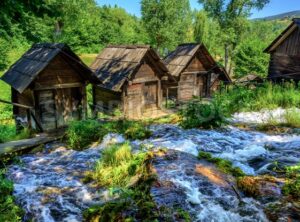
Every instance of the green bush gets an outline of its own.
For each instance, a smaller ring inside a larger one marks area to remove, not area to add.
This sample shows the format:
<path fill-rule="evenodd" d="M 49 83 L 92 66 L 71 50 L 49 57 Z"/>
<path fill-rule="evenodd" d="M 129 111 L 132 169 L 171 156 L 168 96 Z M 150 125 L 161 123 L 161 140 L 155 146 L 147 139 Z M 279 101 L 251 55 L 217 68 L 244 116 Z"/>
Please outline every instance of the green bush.
<path fill-rule="evenodd" d="M 81 149 L 86 147 L 92 143 L 97 141 L 103 137 L 106 133 L 105 131 L 99 122 L 95 120 L 84 120 L 82 121 L 75 121 L 71 123 L 70 124 L 68 128 L 66 134 L 67 132 L 68 143 L 72 148 L 77 149 Z"/>
<path fill-rule="evenodd" d="M 191 100 L 187 105 L 187 106 L 182 109 L 181 110 L 179 114 L 181 117 L 181 121 L 180 125 L 184 128 L 199 128 L 197 127 L 206 128 L 212 128 L 219 127 L 225 124 L 226 123 L 226 119 L 224 115 L 223 114 L 222 108 L 222 104 L 217 102 L 205 103 L 200 100 Z"/>
<path fill-rule="evenodd" d="M 16 129 L 15 125 L 11 123 L 7 123 L 6 125 L 0 125 L 0 143 L 2 143 L 17 140 L 26 139 L 30 137 L 31 136 L 31 132 L 29 129 L 25 128 L 18 133 L 16 133 Z"/>
<path fill-rule="evenodd" d="M 235 168 L 229 160 L 213 157 L 210 153 L 201 151 L 198 154 L 198 158 L 200 159 L 204 159 L 216 165 L 218 169 L 227 174 L 231 174 L 232 176 L 237 177 L 245 176 L 245 174 L 240 168 L 236 167 Z"/>
<path fill-rule="evenodd" d="M 23 214 L 23 212 L 21 208 L 15 204 L 14 199 L 12 195 L 13 189 L 13 183 L 9 180 L 5 178 L 3 169 L 0 172 L 0 221 L 9 221 L 14 222 L 21 221 L 21 218 Z"/>

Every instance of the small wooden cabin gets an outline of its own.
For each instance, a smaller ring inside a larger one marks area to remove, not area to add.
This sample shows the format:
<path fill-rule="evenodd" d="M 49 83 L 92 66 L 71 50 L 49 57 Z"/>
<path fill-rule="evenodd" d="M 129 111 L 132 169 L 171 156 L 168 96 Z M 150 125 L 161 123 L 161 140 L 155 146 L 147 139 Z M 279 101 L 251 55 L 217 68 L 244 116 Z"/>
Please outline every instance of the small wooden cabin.
<path fill-rule="evenodd" d="M 269 69 L 268 78 L 274 81 L 289 80 L 294 80 L 299 83 L 300 77 L 300 18 L 295 18 L 289 26 L 272 42 L 270 46 L 266 48 L 264 52 L 269 53 L 270 57 Z"/>
<path fill-rule="evenodd" d="M 94 99 L 94 107 L 99 111 L 111 111 L 117 107 L 121 109 L 127 118 L 140 118 L 144 116 L 152 115 L 156 111 L 161 109 L 162 97 L 161 80 L 168 76 L 168 71 L 163 62 L 154 50 L 150 46 L 130 45 L 113 45 L 107 47 L 100 53 L 92 64 L 90 68 L 94 71 L 101 83 L 100 85 L 95 85 L 93 89 Z"/>
<path fill-rule="evenodd" d="M 199 97 L 209 97 L 212 93 L 220 88 L 221 82 L 223 82 L 226 84 L 231 82 L 230 78 L 225 70 L 217 64 L 203 44 L 191 43 L 183 44 L 178 46 L 175 51 L 171 52 L 164 60 L 169 70 L 171 75 L 177 80 L 177 84 L 169 84 L 168 89 L 168 96 L 176 97 L 178 101 L 186 101 L 192 99 L 194 96 Z"/>
<path fill-rule="evenodd" d="M 10 68 L 2 77 L 1 79 L 11 86 L 12 95 L 11 97 L 12 103 L 18 104 L 12 110 L 18 126 L 22 124 L 46 131 L 63 127 L 71 120 L 79 120 L 85 118 L 87 105 L 86 94 L 86 86 L 89 81 L 99 81 L 94 77 L 92 72 L 68 46 L 63 44 L 42 43 L 44 44 L 35 44 L 14 64 Z M 30 109 L 25 108 L 30 106 Z"/>

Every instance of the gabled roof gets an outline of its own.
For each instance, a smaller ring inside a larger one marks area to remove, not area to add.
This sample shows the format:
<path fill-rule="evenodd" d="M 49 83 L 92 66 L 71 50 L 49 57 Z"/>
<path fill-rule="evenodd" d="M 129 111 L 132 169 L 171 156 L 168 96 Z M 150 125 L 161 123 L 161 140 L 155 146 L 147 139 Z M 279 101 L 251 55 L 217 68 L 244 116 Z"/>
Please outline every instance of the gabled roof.
<path fill-rule="evenodd" d="M 90 67 L 95 73 L 100 81 L 102 82 L 101 87 L 115 91 L 121 91 L 121 88 L 126 80 L 130 80 L 141 65 L 146 55 L 149 55 L 155 63 L 154 65 L 158 68 L 163 75 L 168 73 L 166 66 L 157 54 L 150 46 L 144 45 L 110 45 L 103 50 L 97 57 Z"/>
<path fill-rule="evenodd" d="M 213 71 L 219 74 L 222 74 L 224 81 L 232 82 L 229 76 L 225 70 L 217 64 L 208 51 L 204 45 L 205 44 L 193 43 L 185 43 L 187 44 L 182 44 L 178 46 L 175 50 L 168 55 L 164 60 L 167 65 L 167 67 L 172 75 L 176 77 L 179 77 L 181 73 L 185 70 L 192 60 L 196 55 L 197 52 L 201 51 L 200 55 L 201 62 L 208 67 Z"/>
<path fill-rule="evenodd" d="M 293 22 L 276 38 L 264 51 L 266 53 L 270 53 L 276 49 L 284 40 L 288 37 L 298 28 L 300 28 L 300 18 L 295 18 L 291 21 Z"/>
<path fill-rule="evenodd" d="M 58 43 L 39 43 L 33 45 L 20 59 L 10 67 L 10 69 L 0 78 L 20 93 L 22 93 L 32 82 L 47 66 L 57 55 L 61 53 L 65 58 L 69 60 L 72 65 L 84 79 L 98 81 L 95 77 L 92 72 L 80 59 L 66 44 Z"/>

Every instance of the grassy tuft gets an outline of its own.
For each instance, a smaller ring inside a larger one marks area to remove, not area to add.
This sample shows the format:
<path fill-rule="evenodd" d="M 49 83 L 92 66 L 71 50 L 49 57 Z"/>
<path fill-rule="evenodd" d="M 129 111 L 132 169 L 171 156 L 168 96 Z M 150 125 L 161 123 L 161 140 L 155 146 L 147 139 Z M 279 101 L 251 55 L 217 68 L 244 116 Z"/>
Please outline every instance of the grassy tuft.
<path fill-rule="evenodd" d="M 300 162 L 298 165 L 292 166 L 286 168 L 286 174 L 288 178 L 288 180 L 283 187 L 282 190 L 284 194 L 296 199 L 300 199 Z"/>
<path fill-rule="evenodd" d="M 199 160 L 200 159 L 204 159 L 210 162 L 215 164 L 219 170 L 221 170 L 223 173 L 230 174 L 235 177 L 238 177 L 245 176 L 245 174 L 240 168 L 236 167 L 234 167 L 230 161 L 219 158 L 213 157 L 210 153 L 206 152 L 200 151 L 198 155 Z"/>
<path fill-rule="evenodd" d="M 128 142 L 123 144 L 116 144 L 109 147 L 104 150 L 102 154 L 102 158 L 97 162 L 95 167 L 95 171 L 91 174 L 89 176 L 101 186 L 116 187 L 125 187 L 133 183 L 137 179 L 143 175 L 146 171 L 144 162 L 151 158 L 148 153 L 141 153 L 131 154 L 131 148 Z"/>

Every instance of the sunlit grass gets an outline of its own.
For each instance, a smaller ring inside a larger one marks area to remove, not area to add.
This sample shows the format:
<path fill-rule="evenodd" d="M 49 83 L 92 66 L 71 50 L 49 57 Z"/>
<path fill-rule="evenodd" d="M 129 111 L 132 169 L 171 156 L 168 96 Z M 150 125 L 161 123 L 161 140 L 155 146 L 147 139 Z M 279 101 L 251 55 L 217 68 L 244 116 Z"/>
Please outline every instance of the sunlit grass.
<path fill-rule="evenodd" d="M 138 175 L 142 176 L 146 170 L 145 162 L 148 157 L 148 153 L 132 153 L 131 147 L 128 142 L 121 144 L 116 144 L 111 146 L 107 148 L 102 152 L 102 156 L 100 160 L 96 164 L 94 172 L 90 176 L 94 180 L 101 186 L 114 187 L 126 187 L 131 184 L 131 181 L 137 179 Z"/>

